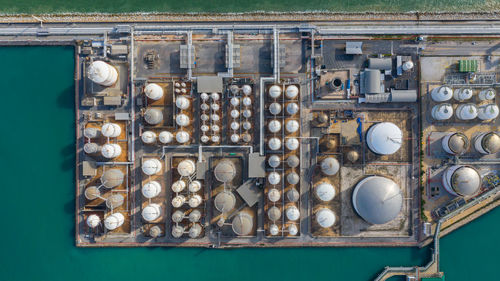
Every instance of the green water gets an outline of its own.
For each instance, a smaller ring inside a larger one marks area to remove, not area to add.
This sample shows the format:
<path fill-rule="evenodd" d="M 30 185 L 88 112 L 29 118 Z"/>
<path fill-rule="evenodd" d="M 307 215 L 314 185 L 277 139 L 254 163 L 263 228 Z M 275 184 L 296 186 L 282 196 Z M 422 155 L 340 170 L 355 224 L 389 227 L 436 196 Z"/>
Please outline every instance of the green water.
<path fill-rule="evenodd" d="M 399 248 L 347 248 L 243 249 L 230 250 L 163 248 L 82 249 L 74 247 L 74 134 L 73 49 L 69 47 L 2 47 L 0 51 L 1 64 L 0 73 L 2 105 L 1 115 L 3 134 L 0 138 L 0 174 L 3 200 L 0 204 L 2 227 L 0 234 L 0 281 L 13 281 L 154 280 L 221 280 L 241 281 L 252 280 L 312 280 L 369 281 L 386 265 L 417 265 L 425 263 L 429 258 L 429 249 Z M 500 210 L 495 210 L 477 221 L 442 239 L 442 269 L 446 272 L 448 280 L 459 281 L 484 280 L 498 280 L 493 270 L 500 248 L 498 241 Z M 482 269 L 477 274 L 473 269 Z"/>
<path fill-rule="evenodd" d="M 160 1 L 156 0 L 91 0 L 83 1 L 51 0 L 41 1 L 33 0 L 0 0 L 1 13 L 45 13 L 68 12 L 96 12 L 109 13 L 132 12 L 237 12 L 260 11 L 306 11 L 361 12 L 368 11 L 389 12 L 412 11 L 483 11 L 500 10 L 500 0 L 305 0 L 249 0 L 189 0 L 185 1 L 167 0 Z"/>

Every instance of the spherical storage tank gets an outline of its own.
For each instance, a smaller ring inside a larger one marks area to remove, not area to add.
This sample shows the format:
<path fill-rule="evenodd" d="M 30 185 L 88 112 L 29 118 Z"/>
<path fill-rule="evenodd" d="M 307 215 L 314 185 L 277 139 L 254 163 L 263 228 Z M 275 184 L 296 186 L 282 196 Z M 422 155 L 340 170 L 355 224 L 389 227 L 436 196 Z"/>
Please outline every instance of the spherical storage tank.
<path fill-rule="evenodd" d="M 334 225 L 336 220 L 336 217 L 333 211 L 327 208 L 321 208 L 316 214 L 316 222 L 323 228 L 328 228 Z"/>
<path fill-rule="evenodd" d="M 147 98 L 154 100 L 158 100 L 162 98 L 164 94 L 164 91 L 162 87 L 155 83 L 150 83 L 144 88 L 144 92 Z"/>
<path fill-rule="evenodd" d="M 190 103 L 189 99 L 183 96 L 178 96 L 176 100 L 176 107 L 182 110 L 185 110 L 189 108 L 190 104 Z"/>
<path fill-rule="evenodd" d="M 443 179 L 442 177 L 443 184 L 446 190 L 453 195 L 458 196 L 471 196 L 476 194 L 480 190 L 481 184 L 481 178 L 477 170 L 469 166 L 454 165 L 446 169 L 446 170 L 443 174 Z"/>
<path fill-rule="evenodd" d="M 245 212 L 240 212 L 233 218 L 232 223 L 232 229 L 234 233 L 240 236 L 245 236 L 250 234 L 253 228 L 253 217 L 249 214 Z"/>
<path fill-rule="evenodd" d="M 486 133 L 482 133 L 476 137 L 474 142 L 474 146 L 477 151 L 482 154 L 492 154 L 496 153 L 500 151 L 500 136 L 498 133 L 494 132 L 488 132 Z"/>
<path fill-rule="evenodd" d="M 106 229 L 110 230 L 114 230 L 123 225 L 124 221 L 125 218 L 124 218 L 123 214 L 119 213 L 114 213 L 105 218 L 104 223 Z"/>
<path fill-rule="evenodd" d="M 299 219 L 300 215 L 300 211 L 299 210 L 297 207 L 292 205 L 286 208 L 286 215 L 287 219 L 291 221 L 295 221 Z"/>
<path fill-rule="evenodd" d="M 328 157 L 324 159 L 323 159 L 320 164 L 321 171 L 326 175 L 331 176 L 336 175 L 340 168 L 340 165 L 337 159 L 333 157 Z"/>
<path fill-rule="evenodd" d="M 141 190 L 143 196 L 148 199 L 153 198 L 159 195 L 161 191 L 161 186 L 159 182 L 155 181 L 150 181 L 143 185 L 143 186 Z"/>
<path fill-rule="evenodd" d="M 124 173 L 120 170 L 116 168 L 106 170 L 101 177 L 101 182 L 104 187 L 109 188 L 113 188 L 122 184 L 124 180 Z"/>
<path fill-rule="evenodd" d="M 286 88 L 286 97 L 289 99 L 294 99 L 298 96 L 299 90 L 295 85 L 291 85 Z"/>
<path fill-rule="evenodd" d="M 276 221 L 280 219 L 281 217 L 281 212 L 279 208 L 275 206 L 271 206 L 273 207 L 269 208 L 268 212 L 267 212 L 269 220 L 274 221 Z"/>
<path fill-rule="evenodd" d="M 282 91 L 281 87 L 277 85 L 274 85 L 269 88 L 269 96 L 274 99 L 280 98 Z"/>
<path fill-rule="evenodd" d="M 432 114 L 433 119 L 440 121 L 442 120 L 446 120 L 450 119 L 453 115 L 453 108 L 451 104 L 447 103 L 442 103 L 444 104 L 439 104 L 434 106 L 431 111 L 431 116 Z"/>
<path fill-rule="evenodd" d="M 161 208 L 159 204 L 158 204 L 153 203 L 148 205 L 143 209 L 141 214 L 143 219 L 150 222 L 155 220 L 159 218 L 161 215 Z"/>
<path fill-rule="evenodd" d="M 103 145 L 101 151 L 102 156 L 106 158 L 111 159 L 115 158 L 121 155 L 122 150 L 119 144 L 113 144 L 108 143 Z"/>
<path fill-rule="evenodd" d="M 364 220 L 372 224 L 384 224 L 396 218 L 401 211 L 403 204 L 403 197 L 399 186 L 393 181 L 387 178 L 379 176 L 369 176 L 358 183 L 354 189 L 352 197 L 354 209 Z"/>
<path fill-rule="evenodd" d="M 221 160 L 216 166 L 214 170 L 214 174 L 216 179 L 221 182 L 224 183 L 232 181 L 236 175 L 236 168 L 234 164 L 234 163 L 229 160 Z"/>
<path fill-rule="evenodd" d="M 156 142 L 156 137 L 157 139 L 156 133 L 155 133 L 152 131 L 144 131 L 141 136 L 141 140 L 146 144 L 152 144 Z"/>
<path fill-rule="evenodd" d="M 100 219 L 97 215 L 93 214 L 88 216 L 86 222 L 88 227 L 92 228 L 96 228 L 100 223 Z"/>
<path fill-rule="evenodd" d="M 168 143 L 172 142 L 173 138 L 173 134 L 171 132 L 167 131 L 162 131 L 158 136 L 159 141 L 164 144 L 168 144 Z"/>
<path fill-rule="evenodd" d="M 281 198 L 281 194 L 279 190 L 275 188 L 270 188 L 268 192 L 268 199 L 272 202 L 276 202 Z"/>
<path fill-rule="evenodd" d="M 144 161 L 142 165 L 142 169 L 143 173 L 150 176 L 156 174 L 160 172 L 162 168 L 162 166 L 161 162 L 157 159 L 153 158 L 154 159 L 149 159 Z"/>
<path fill-rule="evenodd" d="M 121 128 L 118 124 L 112 123 L 105 123 L 101 128 L 102 135 L 105 137 L 115 138 L 119 136 L 121 133 Z"/>
<path fill-rule="evenodd" d="M 150 108 L 146 110 L 144 114 L 144 118 L 147 123 L 151 125 L 156 125 L 162 122 L 163 120 L 163 114 L 161 110 L 153 108 Z"/>
<path fill-rule="evenodd" d="M 458 106 L 455 113 L 457 118 L 461 120 L 471 120 L 476 118 L 478 114 L 478 109 L 476 105 L 471 103 L 467 103 L 469 104 L 462 104 Z"/>
<path fill-rule="evenodd" d="M 271 133 L 275 133 L 281 130 L 281 122 L 277 120 L 273 120 L 268 123 L 268 128 Z"/>
<path fill-rule="evenodd" d="M 450 154 L 457 155 L 461 155 L 465 153 L 468 149 L 470 144 L 468 139 L 464 134 L 460 133 L 449 133 L 449 134 L 442 138 L 442 146 L 445 151 Z"/>
<path fill-rule="evenodd" d="M 183 144 L 189 142 L 190 138 L 190 136 L 188 132 L 184 131 L 178 131 L 175 136 L 176 140 L 178 143 Z"/>
<path fill-rule="evenodd" d="M 488 105 L 483 105 L 479 107 L 478 114 L 478 118 L 482 120 L 491 120 L 497 118 L 499 114 L 499 107 L 495 104 L 486 104 Z"/>
<path fill-rule="evenodd" d="M 453 96 L 453 90 L 450 88 L 446 86 L 443 86 L 435 88 L 431 91 L 431 97 L 433 101 L 438 102 L 442 102 L 450 100 Z"/>
<path fill-rule="evenodd" d="M 230 191 L 223 191 L 219 193 L 218 193 L 214 200 L 214 203 L 215 207 L 219 212 L 223 213 L 227 213 L 234 209 L 236 201 L 235 195 Z"/>
<path fill-rule="evenodd" d="M 177 167 L 178 174 L 184 177 L 188 177 L 194 174 L 196 170 L 196 166 L 193 160 L 187 159 L 185 159 L 180 162 Z"/>
<path fill-rule="evenodd" d="M 105 86 L 110 86 L 116 83 L 118 78 L 118 74 L 116 68 L 103 61 L 95 61 L 90 64 L 87 70 L 87 74 L 89 79 L 98 84 Z"/>
<path fill-rule="evenodd" d="M 268 143 L 269 148 L 274 151 L 277 150 L 281 148 L 281 140 L 278 138 L 273 137 L 273 138 L 270 139 Z"/>
<path fill-rule="evenodd" d="M 288 122 L 287 120 L 285 127 L 288 133 L 294 133 L 298 131 L 300 126 L 299 127 L 299 123 L 295 120 L 289 120 Z"/>
<path fill-rule="evenodd" d="M 335 189 L 333 185 L 329 183 L 323 182 L 316 186 L 315 190 L 315 194 L 318 199 L 324 202 L 328 202 L 332 200 L 335 197 L 336 193 Z"/>
<path fill-rule="evenodd" d="M 375 153 L 383 155 L 388 155 L 392 154 L 396 152 L 401 148 L 403 135 L 399 127 L 392 123 L 388 122 L 382 122 L 371 126 L 368 130 L 366 138 L 368 147 Z"/>

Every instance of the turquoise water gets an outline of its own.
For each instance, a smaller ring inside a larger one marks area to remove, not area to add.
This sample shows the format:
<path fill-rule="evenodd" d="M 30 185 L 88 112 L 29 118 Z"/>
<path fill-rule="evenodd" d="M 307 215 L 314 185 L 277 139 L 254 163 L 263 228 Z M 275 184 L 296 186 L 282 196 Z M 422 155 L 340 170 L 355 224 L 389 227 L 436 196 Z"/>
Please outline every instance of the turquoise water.
<path fill-rule="evenodd" d="M 0 0 L 0 5 L 2 13 L 44 13 L 67 12 L 105 12 L 109 13 L 132 12 L 237 12 L 260 11 L 315 11 L 324 10 L 336 12 L 361 12 L 368 11 L 389 12 L 412 11 L 483 11 L 500 10 L 500 0 L 494 0 L 326 0 L 281 0 L 277 1 L 267 0 L 212 0 L 208 1 L 200 0 L 177 1 L 173 0 L 109 0 L 105 1 L 95 0 L 78 1 L 56 0 L 39 1 L 35 0 Z"/>
<path fill-rule="evenodd" d="M 0 158 L 3 198 L 0 207 L 3 228 L 0 237 L 0 281 L 13 281 L 156 280 L 218 280 L 222 281 L 271 280 L 315 280 L 369 281 L 387 265 L 416 265 L 426 263 L 430 257 L 430 249 L 398 248 L 337 248 L 239 249 L 231 250 L 164 248 L 118 248 L 84 249 L 74 247 L 74 134 L 73 49 L 69 47 L 2 47 L 0 51 L 2 66 L 0 73 L 2 85 L 2 109 L 0 113 L 4 133 L 0 140 Z M 496 210 L 442 240 L 442 268 L 446 273 L 448 280 L 459 281 L 484 280 L 498 280 L 493 270 L 500 247 L 497 234 L 500 230 L 500 210 Z M 473 269 L 482 269 L 474 274 Z"/>

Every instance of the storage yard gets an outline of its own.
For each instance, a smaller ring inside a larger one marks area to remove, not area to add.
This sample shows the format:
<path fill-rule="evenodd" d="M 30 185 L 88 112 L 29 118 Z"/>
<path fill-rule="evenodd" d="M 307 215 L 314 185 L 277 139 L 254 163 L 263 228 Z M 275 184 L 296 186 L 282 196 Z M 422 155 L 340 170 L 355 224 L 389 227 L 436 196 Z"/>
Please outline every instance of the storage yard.
<path fill-rule="evenodd" d="M 121 25 L 102 38 L 75 40 L 77 129 L 77 246 L 286 247 L 293 246 L 417 246 L 428 239 L 440 219 L 495 190 L 500 183 L 498 173 L 500 146 L 497 94 L 498 88 L 498 57 L 491 41 L 462 42 L 457 38 L 437 42 L 425 36 L 382 38 L 374 36 L 328 35 L 309 28 L 296 29 L 254 25 L 245 29 L 213 28 L 145 29 L 133 31 Z"/>

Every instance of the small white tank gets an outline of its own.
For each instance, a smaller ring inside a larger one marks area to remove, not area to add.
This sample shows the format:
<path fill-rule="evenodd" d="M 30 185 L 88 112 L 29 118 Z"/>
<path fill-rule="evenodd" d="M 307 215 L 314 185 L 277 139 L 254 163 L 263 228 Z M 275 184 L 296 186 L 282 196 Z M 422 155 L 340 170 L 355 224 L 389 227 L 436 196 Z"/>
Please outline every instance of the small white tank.
<path fill-rule="evenodd" d="M 431 92 L 431 97 L 433 101 L 438 102 L 442 102 L 450 100 L 453 96 L 453 90 L 450 88 L 446 86 L 435 87 Z"/>
<path fill-rule="evenodd" d="M 297 173 L 293 172 L 292 172 L 287 175 L 287 182 L 292 185 L 295 185 L 299 183 L 300 179 L 299 175 Z"/>
<path fill-rule="evenodd" d="M 273 155 L 269 157 L 268 162 L 269 166 L 273 168 L 277 168 L 281 163 L 280 157 L 276 155 Z"/>
<path fill-rule="evenodd" d="M 202 93 L 201 92 L 200 97 L 202 101 L 207 101 L 209 99 L 209 95 L 206 93 Z"/>
<path fill-rule="evenodd" d="M 189 142 L 190 138 L 190 134 L 185 131 L 178 131 L 176 134 L 176 141 L 181 144 L 183 144 Z"/>
<path fill-rule="evenodd" d="M 177 193 L 181 192 L 186 188 L 186 184 L 185 181 L 181 180 L 176 180 L 178 181 L 173 182 L 171 188 L 173 192 Z"/>
<path fill-rule="evenodd" d="M 235 107 L 239 105 L 240 103 L 240 99 L 237 97 L 233 97 L 232 99 L 231 97 L 230 104 Z"/>
<path fill-rule="evenodd" d="M 97 186 L 90 186 L 85 189 L 84 194 L 85 198 L 86 198 L 89 200 L 94 200 L 100 197 L 101 195 L 100 191 Z"/>
<path fill-rule="evenodd" d="M 177 170 L 180 175 L 184 177 L 188 177 L 194 174 L 196 170 L 196 167 L 195 162 L 189 159 L 184 159 L 186 160 L 182 160 L 178 165 Z"/>
<path fill-rule="evenodd" d="M 433 107 L 431 111 L 432 118 L 439 121 L 446 120 L 450 119 L 453 115 L 453 108 L 451 104 L 447 103 L 441 103 L 443 104 L 438 104 Z"/>
<path fill-rule="evenodd" d="M 471 120 L 475 119 L 478 115 L 478 109 L 476 105 L 471 103 L 467 103 L 469 104 L 462 104 L 458 106 L 455 113 L 457 118 L 461 120 Z"/>
<path fill-rule="evenodd" d="M 270 87 L 268 92 L 270 97 L 270 98 L 275 99 L 279 98 L 281 95 L 282 91 L 281 87 L 277 85 L 274 85 Z"/>
<path fill-rule="evenodd" d="M 281 197 L 281 193 L 278 189 L 274 188 L 270 188 L 268 192 L 268 199 L 272 202 L 277 202 Z"/>
<path fill-rule="evenodd" d="M 297 138 L 288 138 L 286 141 L 286 148 L 291 151 L 297 150 L 299 146 L 299 142 Z"/>
<path fill-rule="evenodd" d="M 211 109 L 214 111 L 218 111 L 220 108 L 219 104 L 215 103 L 212 103 L 211 105 Z"/>
<path fill-rule="evenodd" d="M 193 192 L 193 193 L 197 192 L 201 189 L 201 185 L 202 186 L 200 181 L 196 180 L 195 180 L 191 182 L 190 181 L 188 188 L 189 192 Z"/>
<path fill-rule="evenodd" d="M 210 127 L 207 125 L 203 125 L 200 127 L 201 131 L 205 133 L 209 131 Z"/>
<path fill-rule="evenodd" d="M 231 122 L 230 126 L 232 130 L 236 130 L 235 131 L 239 129 L 240 125 L 238 122 L 234 121 L 232 122 Z"/>
<path fill-rule="evenodd" d="M 323 182 L 315 187 L 315 194 L 318 199 L 324 202 L 328 202 L 331 201 L 335 197 L 336 193 L 334 186 L 332 184 L 325 182 Z"/>
<path fill-rule="evenodd" d="M 240 113 L 238 110 L 234 109 L 230 112 L 231 117 L 235 119 L 239 117 Z"/>
<path fill-rule="evenodd" d="M 106 158 L 111 159 L 115 158 L 121 155 L 122 150 L 119 144 L 109 144 L 109 143 L 103 145 L 101 151 L 102 156 Z"/>
<path fill-rule="evenodd" d="M 89 66 L 87 70 L 87 74 L 89 79 L 98 84 L 105 86 L 110 86 L 116 83 L 118 78 L 118 74 L 116 68 L 107 63 L 103 61 L 93 61 Z"/>
<path fill-rule="evenodd" d="M 199 237 L 202 231 L 202 227 L 198 223 L 194 223 L 189 230 L 189 237 L 194 239 Z"/>
<path fill-rule="evenodd" d="M 172 199 L 171 203 L 174 208 L 178 208 L 182 206 L 186 201 L 186 200 L 185 196 L 181 195 L 177 195 Z"/>
<path fill-rule="evenodd" d="M 231 138 L 232 143 L 238 143 L 240 139 L 240 136 L 237 134 L 233 134 L 232 133 Z"/>
<path fill-rule="evenodd" d="M 144 114 L 144 118 L 147 124 L 154 125 L 160 124 L 163 120 L 163 114 L 161 110 L 154 108 L 150 108 L 146 110 Z"/>
<path fill-rule="evenodd" d="M 321 208 L 316 214 L 316 222 L 323 228 L 328 228 L 334 225 L 336 220 L 336 217 L 333 211 L 327 208 Z"/>
<path fill-rule="evenodd" d="M 244 97 L 243 100 L 243 105 L 246 107 L 250 107 L 252 105 L 252 101 L 250 97 Z"/>
<path fill-rule="evenodd" d="M 143 219 L 146 221 L 151 222 L 157 220 L 161 215 L 162 210 L 159 204 L 151 203 L 143 209 L 141 214 Z"/>
<path fill-rule="evenodd" d="M 212 131 L 216 133 L 220 131 L 220 129 L 219 125 L 212 125 L 211 127 Z"/>
<path fill-rule="evenodd" d="M 172 221 L 176 223 L 180 223 L 184 218 L 185 216 L 184 212 L 180 210 L 176 210 L 172 215 Z"/>
<path fill-rule="evenodd" d="M 97 215 L 93 214 L 88 216 L 86 222 L 88 227 L 91 228 L 96 228 L 100 223 L 100 219 Z"/>
<path fill-rule="evenodd" d="M 340 165 L 337 159 L 333 157 L 328 157 L 321 161 L 320 166 L 322 172 L 326 175 L 331 176 L 335 175 L 339 171 Z"/>
<path fill-rule="evenodd" d="M 95 138 L 97 137 L 98 133 L 99 132 L 97 128 L 91 127 L 87 127 L 89 128 L 85 128 L 83 134 L 86 138 L 90 139 Z"/>
<path fill-rule="evenodd" d="M 491 120 L 497 118 L 499 114 L 499 107 L 495 104 L 486 104 L 488 105 L 483 105 L 479 107 L 478 114 L 478 118 L 482 120 Z"/>
<path fill-rule="evenodd" d="M 204 103 L 200 105 L 201 110 L 206 111 L 208 111 L 210 108 L 211 107 L 207 104 Z"/>
<path fill-rule="evenodd" d="M 189 125 L 190 123 L 190 118 L 185 114 L 178 114 L 176 117 L 176 124 L 181 127 L 184 127 Z"/>
<path fill-rule="evenodd" d="M 270 174 L 269 172 L 268 179 L 267 177 L 269 183 L 272 185 L 277 185 L 281 180 L 281 175 L 276 172 L 271 172 Z"/>
<path fill-rule="evenodd" d="M 281 140 L 278 138 L 273 137 L 273 138 L 270 139 L 268 143 L 269 148 L 274 151 L 277 150 L 279 150 L 281 147 Z"/>
<path fill-rule="evenodd" d="M 203 121 L 208 121 L 210 118 L 210 116 L 206 114 L 201 114 L 200 119 Z"/>
<path fill-rule="evenodd" d="M 211 138 L 212 142 L 217 143 L 220 141 L 220 136 L 216 135 L 213 135 Z"/>
<path fill-rule="evenodd" d="M 281 112 L 282 108 L 280 104 L 278 103 L 273 103 L 269 106 L 269 110 L 272 115 L 277 115 Z"/>
<path fill-rule="evenodd" d="M 250 122 L 246 121 L 244 122 L 243 123 L 243 129 L 246 130 L 250 130 L 252 128 L 252 124 Z"/>
<path fill-rule="evenodd" d="M 242 90 L 243 94 L 248 96 L 249 95 L 251 94 L 252 90 L 251 86 L 249 85 L 243 85 Z"/>
<path fill-rule="evenodd" d="M 114 138 L 118 137 L 121 133 L 121 128 L 118 124 L 112 123 L 105 123 L 101 128 L 102 135 L 105 137 Z"/>
<path fill-rule="evenodd" d="M 162 87 L 157 84 L 153 83 L 149 83 L 151 84 L 146 85 L 144 89 L 144 93 L 146 96 L 148 98 L 152 100 L 158 100 L 162 98 L 164 94 L 164 91 Z"/>
<path fill-rule="evenodd" d="M 158 159 L 152 158 L 154 159 L 149 159 L 144 161 L 142 165 L 142 169 L 143 173 L 150 176 L 156 174 L 160 173 L 162 168 L 162 164 Z"/>
<path fill-rule="evenodd" d="M 281 122 L 277 120 L 271 120 L 268 124 L 268 128 L 271 133 L 275 133 L 281 130 Z"/>
<path fill-rule="evenodd" d="M 203 201 L 201 196 L 197 194 L 195 194 L 189 198 L 188 203 L 191 208 L 195 208 L 199 206 L 202 202 Z"/>
<path fill-rule="evenodd" d="M 221 98 L 220 97 L 219 93 L 215 93 L 215 92 L 211 94 L 211 98 L 213 101 L 217 101 Z"/>
<path fill-rule="evenodd" d="M 98 144 L 94 143 L 85 143 L 83 149 L 86 154 L 94 154 L 100 151 L 100 146 Z"/>
<path fill-rule="evenodd" d="M 298 229 L 296 225 L 295 224 L 291 224 L 290 226 L 289 224 L 288 230 L 289 234 L 293 236 L 297 235 L 298 233 Z"/>
<path fill-rule="evenodd" d="M 299 105 L 298 107 L 297 103 L 289 103 L 286 108 L 287 112 L 289 115 L 293 115 L 297 114 L 297 113 L 299 109 Z"/>
<path fill-rule="evenodd" d="M 297 202 L 300 198 L 300 194 L 297 190 L 296 188 L 291 188 L 288 192 L 287 190 L 287 194 L 286 194 L 288 201 L 293 202 Z"/>
<path fill-rule="evenodd" d="M 172 227 L 172 236 L 175 238 L 180 238 L 184 233 L 184 227 L 180 225 L 177 225 Z"/>
<path fill-rule="evenodd" d="M 155 135 L 157 134 L 152 131 L 144 131 L 141 136 L 141 140 L 146 144 L 154 144 L 156 141 L 157 136 Z"/>
<path fill-rule="evenodd" d="M 294 99 L 298 96 L 299 90 L 295 85 L 291 85 L 286 88 L 286 97 L 289 99 Z"/>
<path fill-rule="evenodd" d="M 275 236 L 279 234 L 279 227 L 275 224 L 271 224 L 269 228 L 269 231 L 272 236 Z"/>
<path fill-rule="evenodd" d="M 414 65 L 415 64 L 411 61 L 405 61 L 407 62 L 403 63 L 402 68 L 403 72 L 404 70 L 405 72 L 410 70 L 413 69 Z"/>
<path fill-rule="evenodd" d="M 278 207 L 274 206 L 272 206 L 268 211 L 267 213 L 269 220 L 274 221 L 272 222 L 280 220 L 281 216 L 281 211 Z"/>
<path fill-rule="evenodd" d="M 252 111 L 247 109 L 243 111 L 243 116 L 246 118 L 250 118 L 252 115 Z"/>
<path fill-rule="evenodd" d="M 161 191 L 161 186 L 159 182 L 155 181 L 150 181 L 143 185 L 143 186 L 141 190 L 143 196 L 148 199 L 153 198 L 159 195 Z"/>
<path fill-rule="evenodd" d="M 492 100 L 494 99 L 496 95 L 496 91 L 492 88 L 490 88 L 481 91 L 478 96 L 481 101 L 487 101 Z"/>
<path fill-rule="evenodd" d="M 300 126 L 299 125 L 298 121 L 294 120 L 288 120 L 286 123 L 286 128 L 287 132 L 292 133 L 294 133 L 298 131 Z"/>
<path fill-rule="evenodd" d="M 460 89 L 455 91 L 453 95 L 454 99 L 458 101 L 463 101 L 468 100 L 471 98 L 472 98 L 473 93 L 472 89 L 468 88 L 462 88 Z"/>
<path fill-rule="evenodd" d="M 291 221 L 295 221 L 299 219 L 300 217 L 300 212 L 298 208 L 296 206 L 292 205 L 286 208 L 286 215 L 287 219 Z"/>
<path fill-rule="evenodd" d="M 198 222 L 200 221 L 201 217 L 201 212 L 198 210 L 193 210 L 189 215 L 189 221 L 193 223 Z"/>
<path fill-rule="evenodd" d="M 173 134 L 171 132 L 167 131 L 161 131 L 158 137 L 159 141 L 163 144 L 167 144 L 172 142 L 173 140 Z"/>
<path fill-rule="evenodd" d="M 210 139 L 207 135 L 204 135 L 200 137 L 201 142 L 203 143 L 207 143 Z"/>
<path fill-rule="evenodd" d="M 180 110 L 185 110 L 189 108 L 190 106 L 190 100 L 187 98 L 183 96 L 178 96 L 176 100 L 176 104 L 177 108 L 182 109 Z"/>
<path fill-rule="evenodd" d="M 123 214 L 119 213 L 114 213 L 105 218 L 104 223 L 106 229 L 110 230 L 114 230 L 118 228 L 123 225 L 124 221 L 125 218 L 124 218 Z"/>

